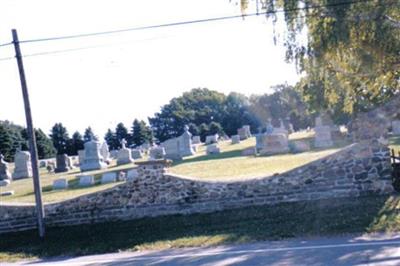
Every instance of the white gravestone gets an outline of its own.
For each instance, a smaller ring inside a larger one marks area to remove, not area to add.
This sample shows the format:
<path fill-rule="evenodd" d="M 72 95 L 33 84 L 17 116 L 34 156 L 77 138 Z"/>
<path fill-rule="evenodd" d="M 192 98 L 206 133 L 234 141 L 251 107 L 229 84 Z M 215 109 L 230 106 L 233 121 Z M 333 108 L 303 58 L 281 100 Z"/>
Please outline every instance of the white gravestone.
<path fill-rule="evenodd" d="M 217 144 L 211 144 L 207 146 L 206 151 L 207 155 L 212 154 L 218 154 L 220 153 L 220 149 Z"/>
<path fill-rule="evenodd" d="M 94 185 L 95 181 L 94 183 L 94 176 L 92 175 L 80 175 L 82 176 L 77 176 L 79 179 L 79 186 L 81 187 L 85 187 Z"/>
<path fill-rule="evenodd" d="M 288 139 L 286 134 L 272 134 L 268 135 L 265 135 L 264 141 L 263 143 L 263 147 L 260 152 L 261 155 L 270 155 L 287 153 L 289 152 Z"/>
<path fill-rule="evenodd" d="M 30 153 L 26 151 L 19 151 L 15 156 L 15 168 L 13 173 L 12 178 L 16 180 L 17 179 L 30 178 L 32 177 L 32 173 L 31 160 Z"/>
<path fill-rule="evenodd" d="M 85 152 L 83 164 L 80 165 L 81 172 L 82 171 L 98 170 L 106 168 L 108 166 L 103 162 L 103 158 L 100 154 L 100 144 L 98 141 L 92 140 L 84 144 L 85 148 Z"/>
<path fill-rule="evenodd" d="M 215 143 L 219 143 L 218 142 L 219 135 L 217 134 L 213 135 L 206 136 L 206 142 L 205 140 L 206 145 Z"/>
<path fill-rule="evenodd" d="M 109 163 L 110 161 L 110 155 L 109 148 L 106 142 L 103 142 L 101 145 L 100 149 L 100 153 L 103 158 L 104 162 Z"/>
<path fill-rule="evenodd" d="M 82 165 L 84 163 L 85 151 L 86 150 L 78 150 L 79 165 Z"/>
<path fill-rule="evenodd" d="M 153 147 L 152 149 L 151 147 L 149 154 L 150 158 L 149 159 L 151 160 L 164 159 L 166 154 L 164 147 Z"/>
<path fill-rule="evenodd" d="M 200 144 L 201 142 L 200 136 L 193 136 L 192 139 L 192 143 L 195 144 Z"/>
<path fill-rule="evenodd" d="M 239 144 L 240 142 L 240 136 L 238 135 L 234 135 L 232 136 L 231 137 L 231 144 Z"/>
<path fill-rule="evenodd" d="M 144 157 L 143 156 L 142 153 L 140 149 L 132 149 L 131 151 L 131 155 L 134 160 L 136 159 L 140 159 Z"/>
<path fill-rule="evenodd" d="M 55 180 L 53 182 L 53 190 L 59 190 L 68 189 L 68 183 L 67 179 L 63 178 Z"/>
<path fill-rule="evenodd" d="M 122 139 L 121 142 L 122 148 L 118 151 L 117 160 L 117 165 L 121 165 L 126 164 L 133 163 L 134 159 L 133 161 L 131 154 L 131 150 L 127 148 L 126 147 L 126 143 L 127 143 L 125 139 Z"/>
<path fill-rule="evenodd" d="M 115 172 L 108 172 L 110 173 L 105 173 L 102 175 L 101 182 L 102 184 L 113 183 L 117 181 L 117 173 Z"/>

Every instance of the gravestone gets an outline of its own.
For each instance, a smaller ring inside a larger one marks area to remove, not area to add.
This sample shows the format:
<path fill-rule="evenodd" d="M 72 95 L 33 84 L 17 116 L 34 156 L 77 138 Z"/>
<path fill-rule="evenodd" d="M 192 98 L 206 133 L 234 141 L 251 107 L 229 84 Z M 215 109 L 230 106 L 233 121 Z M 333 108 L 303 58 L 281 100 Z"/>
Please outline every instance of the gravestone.
<path fill-rule="evenodd" d="M 79 165 L 82 165 L 84 162 L 85 154 L 85 150 L 78 150 L 78 155 Z"/>
<path fill-rule="evenodd" d="M 243 127 L 238 129 L 237 131 L 240 138 L 240 140 L 244 140 L 251 137 L 250 126 L 246 125 L 244 126 Z"/>
<path fill-rule="evenodd" d="M 131 155 L 134 160 L 143 158 L 143 157 L 142 153 L 140 149 L 132 149 L 131 151 Z"/>
<path fill-rule="evenodd" d="M 288 139 L 286 134 L 272 134 L 268 135 L 265 135 L 265 137 L 263 141 L 263 147 L 260 152 L 261 155 L 271 155 L 287 153 L 289 152 Z"/>
<path fill-rule="evenodd" d="M 103 142 L 101 145 L 100 149 L 100 153 L 103 158 L 103 161 L 107 163 L 110 163 L 111 160 L 110 155 L 109 148 L 106 142 Z"/>
<path fill-rule="evenodd" d="M 212 154 L 218 154 L 220 153 L 220 149 L 217 144 L 211 144 L 207 146 L 206 151 L 207 155 Z"/>
<path fill-rule="evenodd" d="M 131 150 L 127 148 L 126 147 L 126 143 L 127 143 L 125 139 L 122 139 L 121 142 L 122 147 L 118 152 L 117 161 L 117 165 L 121 165 L 126 164 L 133 163 L 134 159 L 133 161 L 131 154 Z"/>
<path fill-rule="evenodd" d="M 200 144 L 201 142 L 200 136 L 193 136 L 192 139 L 192 143 L 195 144 Z"/>
<path fill-rule="evenodd" d="M 279 119 L 280 124 L 279 128 L 274 128 L 272 134 L 283 134 L 287 136 L 289 135 L 288 129 L 287 131 L 286 129 L 282 120 L 283 119 Z"/>
<path fill-rule="evenodd" d="M 56 157 L 56 167 L 54 171 L 56 173 L 64 172 L 68 172 L 71 168 L 70 166 L 71 164 L 69 158 L 66 154 L 58 154 Z"/>
<path fill-rule="evenodd" d="M 110 173 L 105 173 L 102 175 L 101 182 L 103 184 L 112 183 L 116 182 L 117 178 L 117 173 L 115 172 L 108 172 Z"/>
<path fill-rule="evenodd" d="M 324 114 L 317 117 L 316 116 L 315 125 L 316 125 L 314 130 L 315 132 L 314 146 L 317 148 L 325 148 L 332 147 L 333 145 L 331 127 L 332 122 L 328 116 Z"/>
<path fill-rule="evenodd" d="M 94 185 L 95 181 L 94 183 L 94 176 L 92 175 L 81 175 L 76 177 L 80 178 L 79 179 L 79 186 L 81 187 L 85 187 Z"/>
<path fill-rule="evenodd" d="M 393 135 L 400 135 L 400 120 L 395 120 L 391 122 L 392 126 L 392 131 Z"/>
<path fill-rule="evenodd" d="M 241 155 L 244 156 L 253 156 L 257 154 L 256 148 L 254 147 L 249 147 L 247 148 L 243 150 L 242 149 Z"/>
<path fill-rule="evenodd" d="M 46 160 L 43 160 L 39 161 L 39 167 L 42 168 L 46 168 L 47 166 L 47 161 Z"/>
<path fill-rule="evenodd" d="M 4 162 L 4 157 L 1 153 L 0 155 L 0 180 L 11 180 L 12 178 L 11 173 L 9 171 L 9 166 L 7 162 L 5 160 Z"/>
<path fill-rule="evenodd" d="M 179 152 L 180 156 L 184 157 L 186 156 L 190 156 L 195 154 L 195 152 L 192 148 L 192 135 L 189 131 L 189 128 L 186 124 L 184 128 L 184 132 L 179 138 Z"/>
<path fill-rule="evenodd" d="M 12 177 L 14 180 L 26 178 L 31 178 L 32 176 L 31 157 L 29 152 L 25 151 L 18 151 L 15 156 L 15 166 L 14 171 L 12 175 Z"/>
<path fill-rule="evenodd" d="M 218 142 L 219 135 L 217 134 L 213 135 L 206 136 L 206 139 L 205 144 L 207 145 L 215 143 L 219 143 Z"/>
<path fill-rule="evenodd" d="M 296 153 L 299 153 L 309 151 L 311 150 L 310 143 L 306 141 L 302 141 L 298 140 L 299 141 L 293 141 L 291 145 L 292 151 Z"/>
<path fill-rule="evenodd" d="M 163 142 L 161 145 L 165 150 L 165 158 L 172 160 L 182 160 L 182 157 L 180 153 L 180 143 L 181 139 L 179 138 L 171 138 L 173 139 L 169 139 Z"/>
<path fill-rule="evenodd" d="M 148 159 L 153 160 L 164 159 L 166 154 L 165 149 L 162 147 L 152 147 L 151 149 L 150 147 L 149 156 L 150 158 Z"/>
<path fill-rule="evenodd" d="M 231 144 L 239 144 L 240 142 L 240 136 L 238 135 L 234 135 L 232 136 L 231 137 Z"/>
<path fill-rule="evenodd" d="M 85 171 L 96 170 L 104 169 L 108 166 L 103 162 L 103 158 L 100 154 L 100 144 L 97 140 L 93 140 L 86 142 L 84 145 L 85 149 L 83 165 L 82 163 L 80 166 L 81 171 Z"/>
<path fill-rule="evenodd" d="M 68 189 L 68 183 L 67 179 L 63 178 L 59 179 L 57 179 L 53 181 L 53 190 L 61 190 Z"/>

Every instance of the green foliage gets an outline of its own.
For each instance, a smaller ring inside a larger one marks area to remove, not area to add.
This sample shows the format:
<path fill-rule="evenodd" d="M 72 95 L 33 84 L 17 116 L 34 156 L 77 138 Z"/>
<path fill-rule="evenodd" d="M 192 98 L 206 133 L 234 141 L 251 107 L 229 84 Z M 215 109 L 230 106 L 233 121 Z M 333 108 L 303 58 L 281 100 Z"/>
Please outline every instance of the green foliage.
<path fill-rule="evenodd" d="M 57 154 L 65 154 L 68 152 L 68 148 L 69 136 L 67 130 L 62 124 L 63 123 L 57 123 L 52 127 L 51 131 L 51 135 L 50 136 L 53 143 L 53 145 L 57 151 Z"/>
<path fill-rule="evenodd" d="M 118 149 L 119 145 L 118 141 L 116 137 L 115 132 L 114 132 L 110 129 L 108 129 L 106 134 L 105 135 L 104 139 L 106 140 L 107 145 L 108 145 L 110 150 L 114 150 Z"/>
<path fill-rule="evenodd" d="M 266 10 L 274 10 L 278 8 L 289 9 L 305 6 L 310 8 L 293 12 L 285 12 L 284 18 L 287 28 L 284 41 L 287 51 L 286 60 L 296 62 L 300 71 L 306 73 L 299 87 L 306 100 L 314 111 L 329 109 L 349 114 L 355 113 L 369 109 L 385 102 L 395 94 L 400 92 L 399 54 L 400 48 L 400 1 L 361 1 L 357 3 L 350 3 L 345 0 L 316 0 L 312 1 L 304 0 L 268 0 Z M 279 17 L 271 14 L 274 19 L 279 19 Z M 323 6 L 319 8 L 311 8 L 314 6 Z"/>
<path fill-rule="evenodd" d="M 308 110 L 300 95 L 293 87 L 286 84 L 282 84 L 273 87 L 274 93 L 271 94 L 255 95 L 250 96 L 250 108 L 252 113 L 262 122 L 262 126 L 265 127 L 267 122 L 271 120 L 275 126 L 279 126 L 279 120 L 288 120 L 293 126 L 295 130 L 304 129 L 311 125 L 310 113 L 306 111 Z"/>
<path fill-rule="evenodd" d="M 153 136 L 150 127 L 146 125 L 146 124 L 143 120 L 139 121 L 140 120 L 135 119 L 132 128 L 131 141 L 134 146 L 139 146 L 145 143 L 152 143 Z"/>
<path fill-rule="evenodd" d="M 129 133 L 128 134 L 128 129 L 125 127 L 123 123 L 118 123 L 116 127 L 116 129 L 115 134 L 118 145 L 118 148 L 120 148 L 122 147 L 121 143 L 122 139 L 124 139 L 128 142 L 131 139 Z M 129 142 L 128 144 L 130 144 Z"/>
<path fill-rule="evenodd" d="M 37 147 L 39 159 L 45 159 L 54 157 L 56 153 L 56 149 L 54 148 L 52 140 L 40 129 L 35 130 L 35 134 Z"/>
<path fill-rule="evenodd" d="M 85 143 L 92 140 L 96 139 L 95 135 L 93 131 L 90 126 L 87 129 L 86 127 L 83 138 L 84 143 Z"/>
<path fill-rule="evenodd" d="M 6 127 L 6 126 L 1 123 L 0 124 L 0 153 L 4 155 L 6 161 L 12 161 L 14 156 L 13 151 L 13 142 L 12 138 L 11 133 Z"/>
<path fill-rule="evenodd" d="M 77 130 L 72 136 L 72 137 L 68 142 L 68 150 L 67 154 L 71 156 L 74 155 L 78 155 L 78 151 L 84 149 L 84 141 L 82 136 Z"/>
<path fill-rule="evenodd" d="M 227 134 L 236 134 L 236 129 L 244 124 L 250 124 L 253 128 L 257 128 L 256 120 L 251 118 L 247 110 L 246 97 L 239 94 L 232 94 L 228 97 L 222 93 L 204 88 L 204 89 L 197 88 L 183 94 L 182 96 L 172 99 L 169 104 L 164 105 L 159 113 L 156 113 L 153 118 L 149 118 L 150 124 L 155 134 L 155 136 L 159 141 L 163 141 L 169 138 L 178 136 L 182 134 L 185 125 L 193 124 L 198 125 L 204 124 L 208 125 L 212 122 L 218 122 Z"/>

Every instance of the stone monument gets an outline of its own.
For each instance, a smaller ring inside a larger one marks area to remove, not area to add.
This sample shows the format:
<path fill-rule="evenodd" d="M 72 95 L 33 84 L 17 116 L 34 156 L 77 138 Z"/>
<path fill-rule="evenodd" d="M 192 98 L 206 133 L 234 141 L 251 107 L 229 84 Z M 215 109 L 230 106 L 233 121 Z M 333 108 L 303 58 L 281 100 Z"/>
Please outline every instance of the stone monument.
<path fill-rule="evenodd" d="M 240 140 L 244 140 L 251 137 L 250 126 L 248 125 L 244 125 L 243 127 L 238 129 L 237 131 L 240 138 Z"/>
<path fill-rule="evenodd" d="M 265 135 L 265 137 L 263 140 L 263 147 L 260 151 L 261 156 L 262 155 L 270 155 L 287 153 L 289 152 L 288 139 L 286 134 L 272 134 L 268 135 Z"/>
<path fill-rule="evenodd" d="M 121 142 L 122 148 L 118 151 L 117 160 L 117 165 L 119 165 L 133 163 L 134 159 L 133 161 L 131 154 L 131 150 L 127 148 L 126 147 L 126 143 L 127 143 L 125 139 L 122 139 Z"/>
<path fill-rule="evenodd" d="M 195 152 L 192 147 L 192 135 L 189 131 L 189 128 L 186 124 L 184 128 L 184 133 L 178 138 L 180 138 L 179 147 L 179 152 L 182 157 L 194 155 L 195 153 Z"/>
<path fill-rule="evenodd" d="M 192 139 L 192 143 L 195 144 L 200 144 L 201 142 L 200 136 L 193 136 Z"/>
<path fill-rule="evenodd" d="M 58 154 L 56 157 L 56 167 L 54 171 L 56 173 L 64 172 L 68 172 L 71 168 L 69 159 L 67 155 L 65 154 Z"/>
<path fill-rule="evenodd" d="M 219 143 L 218 142 L 219 135 L 217 134 L 213 135 L 206 136 L 206 140 L 205 143 L 206 145 L 215 143 Z"/>
<path fill-rule="evenodd" d="M 219 154 L 220 152 L 220 147 L 219 149 L 218 144 L 211 144 L 207 146 L 206 151 L 207 155 L 212 154 Z"/>
<path fill-rule="evenodd" d="M 100 154 L 100 144 L 99 142 L 95 140 L 91 140 L 91 141 L 85 143 L 84 145 L 85 149 L 84 158 L 83 164 L 82 162 L 80 166 L 81 171 L 99 170 L 102 169 L 106 168 L 108 166 L 103 162 L 103 158 Z"/>
<path fill-rule="evenodd" d="M 103 161 L 107 163 L 110 163 L 111 160 L 110 155 L 109 148 L 106 142 L 103 142 L 101 145 L 100 149 L 100 153 L 103 158 Z"/>
<path fill-rule="evenodd" d="M 140 149 L 132 149 L 131 151 L 131 155 L 134 160 L 136 159 L 140 159 L 144 157 L 143 156 L 142 153 Z"/>
<path fill-rule="evenodd" d="M 323 119 L 321 115 L 316 118 L 315 127 L 315 135 L 314 146 L 317 148 L 325 148 L 332 147 L 333 145 L 331 130 L 331 126 L 329 125 L 324 125 Z"/>
<path fill-rule="evenodd" d="M 164 147 L 152 147 L 151 149 L 150 147 L 149 156 L 150 158 L 148 159 L 153 160 L 164 159 L 166 154 L 165 149 Z"/>
<path fill-rule="evenodd" d="M 31 178 L 32 176 L 31 157 L 29 152 L 25 151 L 18 151 L 15 156 L 15 168 L 12 177 L 14 180 L 26 178 Z"/>
<path fill-rule="evenodd" d="M 12 178 L 10 171 L 9 173 L 9 168 L 8 163 L 4 161 L 4 157 L 1 153 L 0 155 L 0 181 L 3 180 L 11 180 Z"/>
<path fill-rule="evenodd" d="M 240 142 L 240 136 L 238 135 L 234 135 L 232 136 L 231 137 L 231 144 L 239 144 Z"/>

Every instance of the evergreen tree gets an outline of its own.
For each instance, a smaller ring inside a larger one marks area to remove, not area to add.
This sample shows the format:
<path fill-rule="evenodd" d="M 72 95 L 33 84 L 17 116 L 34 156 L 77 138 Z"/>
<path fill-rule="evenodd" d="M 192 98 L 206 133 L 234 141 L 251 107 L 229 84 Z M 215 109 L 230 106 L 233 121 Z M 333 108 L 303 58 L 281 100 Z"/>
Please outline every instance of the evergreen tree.
<path fill-rule="evenodd" d="M 122 139 L 125 139 L 126 141 L 130 140 L 130 135 L 128 134 L 128 130 L 124 125 L 123 123 L 118 123 L 116 127 L 116 129 L 115 134 L 118 145 L 118 148 L 120 148 L 122 147 L 121 144 Z"/>
<path fill-rule="evenodd" d="M 87 142 L 95 139 L 95 136 L 93 131 L 90 126 L 87 129 L 86 127 L 84 134 L 83 139 L 85 143 Z"/>
<path fill-rule="evenodd" d="M 106 133 L 104 138 L 106 142 L 109 147 L 110 150 L 114 150 L 118 149 L 118 141 L 117 141 L 115 133 L 110 129 L 108 129 Z"/>
<path fill-rule="evenodd" d="M 63 154 L 67 153 L 68 149 L 67 150 L 69 138 L 67 130 L 62 124 L 63 123 L 56 123 L 53 127 L 51 131 L 51 135 L 50 136 L 52 140 L 54 146 L 57 151 L 57 154 Z"/>
<path fill-rule="evenodd" d="M 201 124 L 200 124 L 199 128 L 199 132 L 200 138 L 202 142 L 205 142 L 206 138 L 207 134 L 208 136 L 209 129 L 208 125 L 204 123 L 203 123 Z"/>
<path fill-rule="evenodd" d="M 56 149 L 54 147 L 52 140 L 40 129 L 35 130 L 36 142 L 37 146 L 39 159 L 45 159 L 54 157 L 56 153 Z"/>
<path fill-rule="evenodd" d="M 8 130 L 6 126 L 1 123 L 0 124 L 0 153 L 4 155 L 6 161 L 13 161 L 14 154 L 13 153 L 13 142 L 10 130 Z"/>
<path fill-rule="evenodd" d="M 212 135 L 217 134 L 220 136 L 226 135 L 225 134 L 222 128 L 222 127 L 219 123 L 215 122 L 211 122 L 208 128 L 209 128 L 208 133 L 208 135 Z"/>
<path fill-rule="evenodd" d="M 72 135 L 72 136 L 70 148 L 70 154 L 68 155 L 78 155 L 78 151 L 84 149 L 84 143 L 82 135 L 77 131 Z"/>
<path fill-rule="evenodd" d="M 132 142 L 135 146 L 139 146 L 145 143 L 153 143 L 153 135 L 151 130 L 149 126 L 147 126 L 145 122 L 143 120 L 139 121 L 140 120 L 135 119 L 133 123 L 132 130 Z"/>

